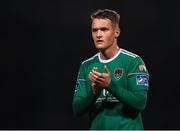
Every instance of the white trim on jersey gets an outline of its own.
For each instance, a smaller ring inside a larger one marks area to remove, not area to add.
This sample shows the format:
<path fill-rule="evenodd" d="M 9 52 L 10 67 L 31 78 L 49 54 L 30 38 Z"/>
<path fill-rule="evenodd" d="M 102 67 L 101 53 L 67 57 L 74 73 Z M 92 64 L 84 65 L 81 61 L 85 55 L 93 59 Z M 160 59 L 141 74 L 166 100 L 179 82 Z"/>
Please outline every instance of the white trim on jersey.
<path fill-rule="evenodd" d="M 134 58 L 138 57 L 139 56 L 135 54 L 128 51 L 124 49 L 122 49 L 122 53 L 130 56 Z"/>
<path fill-rule="evenodd" d="M 127 76 L 140 74 L 148 75 L 149 77 L 149 74 L 147 73 L 140 72 L 138 73 L 131 73 L 127 74 Z"/>
<path fill-rule="evenodd" d="M 84 79 L 78 79 L 78 81 L 87 81 Z"/>
<path fill-rule="evenodd" d="M 98 57 L 100 62 L 105 63 L 111 62 L 112 61 L 120 54 L 121 50 L 121 48 L 113 57 L 107 60 L 105 60 L 101 59 L 100 54 L 101 53 L 98 53 Z"/>
<path fill-rule="evenodd" d="M 98 53 L 88 59 L 82 62 L 83 65 L 84 63 L 93 59 L 98 55 Z"/>
<path fill-rule="evenodd" d="M 86 60 L 81 63 L 83 64 L 88 61 L 93 60 L 97 55 L 99 60 L 101 63 L 107 63 L 112 61 L 117 57 L 118 57 L 119 54 L 122 53 L 126 55 L 130 56 L 134 58 L 138 57 L 138 55 L 128 51 L 124 49 L 120 48 L 120 50 L 115 54 L 116 55 L 111 58 L 106 60 L 101 59 L 100 54 L 101 53 L 98 53 Z"/>

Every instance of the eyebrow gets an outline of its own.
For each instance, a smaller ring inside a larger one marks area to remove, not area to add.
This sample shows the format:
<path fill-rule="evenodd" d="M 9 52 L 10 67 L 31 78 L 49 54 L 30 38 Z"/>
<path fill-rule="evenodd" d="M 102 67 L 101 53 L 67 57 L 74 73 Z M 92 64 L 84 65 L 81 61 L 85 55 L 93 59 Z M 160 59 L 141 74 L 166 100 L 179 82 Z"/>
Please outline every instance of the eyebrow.
<path fill-rule="evenodd" d="M 98 28 L 92 28 L 93 33 L 94 32 L 98 30 L 105 31 L 105 30 L 109 30 L 109 28 L 105 27 L 102 27 Z"/>

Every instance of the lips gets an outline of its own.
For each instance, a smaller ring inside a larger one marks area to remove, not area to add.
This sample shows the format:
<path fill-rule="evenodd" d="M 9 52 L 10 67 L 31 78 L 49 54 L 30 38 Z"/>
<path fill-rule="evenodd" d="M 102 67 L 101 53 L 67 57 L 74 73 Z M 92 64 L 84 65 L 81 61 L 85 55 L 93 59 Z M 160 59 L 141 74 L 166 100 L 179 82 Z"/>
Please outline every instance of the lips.
<path fill-rule="evenodd" d="M 104 42 L 103 40 L 98 40 L 95 42 L 99 43 Z"/>

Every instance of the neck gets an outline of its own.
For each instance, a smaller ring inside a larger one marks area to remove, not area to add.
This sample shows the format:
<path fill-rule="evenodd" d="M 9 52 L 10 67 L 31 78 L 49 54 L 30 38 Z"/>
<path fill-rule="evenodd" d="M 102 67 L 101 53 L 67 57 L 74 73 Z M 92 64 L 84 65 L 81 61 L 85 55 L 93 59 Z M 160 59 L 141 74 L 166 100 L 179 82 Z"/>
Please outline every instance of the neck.
<path fill-rule="evenodd" d="M 110 59 L 116 55 L 120 48 L 116 45 L 117 46 L 113 46 L 110 48 L 103 50 L 100 51 L 100 55 L 101 59 L 105 60 Z"/>

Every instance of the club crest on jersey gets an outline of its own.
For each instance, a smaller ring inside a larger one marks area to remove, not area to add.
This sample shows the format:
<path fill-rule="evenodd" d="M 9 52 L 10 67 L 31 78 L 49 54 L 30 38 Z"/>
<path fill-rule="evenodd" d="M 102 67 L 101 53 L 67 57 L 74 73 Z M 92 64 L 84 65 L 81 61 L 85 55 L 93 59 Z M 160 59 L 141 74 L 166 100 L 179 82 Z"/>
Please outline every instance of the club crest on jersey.
<path fill-rule="evenodd" d="M 120 79 L 123 73 L 123 70 L 120 68 L 118 68 L 114 70 L 114 76 L 118 81 Z"/>

